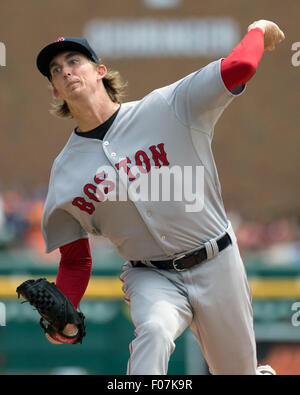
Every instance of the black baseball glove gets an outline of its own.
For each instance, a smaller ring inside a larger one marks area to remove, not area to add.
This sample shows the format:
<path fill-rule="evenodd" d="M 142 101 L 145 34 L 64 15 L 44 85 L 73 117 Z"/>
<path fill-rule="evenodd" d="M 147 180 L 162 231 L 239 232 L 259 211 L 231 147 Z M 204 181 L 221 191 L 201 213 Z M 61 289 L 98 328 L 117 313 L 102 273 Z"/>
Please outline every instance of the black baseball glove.
<path fill-rule="evenodd" d="M 28 280 L 22 283 L 16 290 L 19 299 L 21 294 L 30 304 L 36 308 L 41 316 L 40 324 L 45 333 L 57 342 L 71 344 L 82 343 L 82 340 L 85 335 L 85 330 L 84 315 L 76 310 L 68 298 L 56 287 L 54 283 L 51 283 L 44 278 L 41 278 L 37 280 Z M 67 324 L 76 324 L 78 328 L 78 333 L 73 336 L 68 336 L 62 332 Z M 43 321 L 47 321 L 48 325 L 44 325 Z"/>

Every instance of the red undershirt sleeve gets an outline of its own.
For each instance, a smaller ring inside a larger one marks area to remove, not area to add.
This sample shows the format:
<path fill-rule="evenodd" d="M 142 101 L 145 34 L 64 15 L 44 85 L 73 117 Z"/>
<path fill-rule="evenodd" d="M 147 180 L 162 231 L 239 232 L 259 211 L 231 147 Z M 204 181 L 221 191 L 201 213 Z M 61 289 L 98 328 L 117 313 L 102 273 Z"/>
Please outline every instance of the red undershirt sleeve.
<path fill-rule="evenodd" d="M 92 260 L 89 242 L 88 238 L 84 238 L 60 247 L 61 258 L 56 280 L 56 286 L 64 295 L 68 297 L 75 308 L 78 308 L 79 303 L 85 292 L 90 279 L 92 266 Z"/>
<path fill-rule="evenodd" d="M 256 28 L 249 31 L 242 40 L 225 59 L 222 60 L 221 65 L 221 75 L 225 85 L 229 91 L 235 88 L 243 85 L 249 81 L 255 73 L 264 51 L 264 33 L 260 28 Z"/>

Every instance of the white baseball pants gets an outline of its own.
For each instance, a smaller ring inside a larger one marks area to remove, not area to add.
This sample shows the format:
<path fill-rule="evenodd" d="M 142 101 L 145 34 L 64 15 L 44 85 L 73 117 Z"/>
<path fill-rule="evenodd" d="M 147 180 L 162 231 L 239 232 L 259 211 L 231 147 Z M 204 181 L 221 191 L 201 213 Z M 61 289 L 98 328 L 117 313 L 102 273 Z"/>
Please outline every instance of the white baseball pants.
<path fill-rule="evenodd" d="M 190 327 L 197 339 L 212 374 L 225 375 L 255 375 L 257 366 L 255 337 L 253 325 L 253 313 L 251 303 L 251 297 L 245 270 L 233 232 L 230 233 L 234 243 L 214 257 L 189 270 L 181 272 L 134 267 L 128 262 L 123 265 L 120 278 L 123 283 L 124 298 L 130 305 L 131 318 L 135 327 L 135 338 L 130 345 L 130 356 L 127 369 L 127 374 L 134 375 L 167 375 L 169 359 L 175 347 L 174 340 L 181 335 L 186 328 Z"/>

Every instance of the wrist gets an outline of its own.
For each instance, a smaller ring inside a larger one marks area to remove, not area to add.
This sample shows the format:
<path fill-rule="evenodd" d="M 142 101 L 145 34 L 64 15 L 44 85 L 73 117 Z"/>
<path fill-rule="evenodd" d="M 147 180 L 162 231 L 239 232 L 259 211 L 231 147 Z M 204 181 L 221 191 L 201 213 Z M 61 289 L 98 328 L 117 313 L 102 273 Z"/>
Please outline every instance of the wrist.
<path fill-rule="evenodd" d="M 68 336 L 74 336 L 78 333 L 78 329 L 77 325 L 73 324 L 68 324 L 64 327 L 63 331 L 63 335 L 64 334 Z"/>
<path fill-rule="evenodd" d="M 264 36 L 265 32 L 265 26 L 261 25 L 263 24 L 256 23 L 251 24 L 248 28 L 248 32 L 253 31 L 255 30 L 263 33 Z"/>
<path fill-rule="evenodd" d="M 257 26 L 252 29 L 250 30 L 255 30 L 263 33 L 264 36 L 265 32 L 265 28 L 261 26 Z"/>
<path fill-rule="evenodd" d="M 64 328 L 62 332 L 58 332 L 51 330 L 51 332 L 49 333 L 45 333 L 46 337 L 51 343 L 56 344 L 73 344 L 77 342 L 79 331 L 77 325 L 73 324 L 67 324 Z"/>

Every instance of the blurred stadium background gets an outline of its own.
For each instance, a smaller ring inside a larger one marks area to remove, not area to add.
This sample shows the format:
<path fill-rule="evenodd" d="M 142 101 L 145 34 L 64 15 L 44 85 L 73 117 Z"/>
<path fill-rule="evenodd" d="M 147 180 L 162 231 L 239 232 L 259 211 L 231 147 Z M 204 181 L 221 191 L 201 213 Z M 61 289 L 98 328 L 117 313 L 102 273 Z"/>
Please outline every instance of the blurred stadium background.
<path fill-rule="evenodd" d="M 22 305 L 16 298 L 15 287 L 24 279 L 34 276 L 44 276 L 55 279 L 58 259 L 57 251 L 46 256 L 40 229 L 40 221 L 52 162 L 64 145 L 73 127 L 72 121 L 60 120 L 49 115 L 51 95 L 46 82 L 36 70 L 35 59 L 38 52 L 44 45 L 60 36 L 85 36 L 97 50 L 104 63 L 120 72 L 128 83 L 127 100 L 139 99 L 153 89 L 173 82 L 212 61 L 228 54 L 246 33 L 248 25 L 257 19 L 268 19 L 278 23 L 287 37 L 274 53 L 266 53 L 254 78 L 248 85 L 246 94 L 236 100 L 225 112 L 216 127 L 213 147 L 222 185 L 224 202 L 237 234 L 252 290 L 259 362 L 271 364 L 281 374 L 300 374 L 300 247 L 299 84 L 300 69 L 292 65 L 292 43 L 300 41 L 297 17 L 300 13 L 300 4 L 297 0 L 264 2 L 264 13 L 259 0 L 248 2 L 237 0 L 217 1 L 181 0 L 87 0 L 83 2 L 67 0 L 46 2 L 37 0 L 1 2 L 0 40 L 6 47 L 6 66 L 0 66 L 0 135 L 0 312 L 2 319 L 0 330 L 0 374 L 59 374 L 64 373 L 125 374 L 129 354 L 128 345 L 134 335 L 127 306 L 123 303 L 118 277 L 122 261 L 111 244 L 104 239 L 91 239 L 94 262 L 93 277 L 81 307 L 87 317 L 88 335 L 82 346 L 52 346 L 44 339 L 38 324 L 38 315 L 28 304 Z M 188 330 L 178 341 L 170 363 L 169 374 L 207 374 L 207 369 L 192 335 Z"/>

